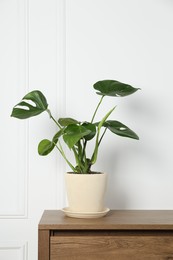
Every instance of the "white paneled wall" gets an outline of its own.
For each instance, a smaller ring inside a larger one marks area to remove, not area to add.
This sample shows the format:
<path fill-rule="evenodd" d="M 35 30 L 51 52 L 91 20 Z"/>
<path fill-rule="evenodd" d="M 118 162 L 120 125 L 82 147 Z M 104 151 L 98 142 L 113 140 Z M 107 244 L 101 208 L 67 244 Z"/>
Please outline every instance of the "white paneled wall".
<path fill-rule="evenodd" d="M 65 198 L 63 186 L 63 174 L 65 166 L 60 157 L 58 157 L 56 152 L 47 158 L 40 157 L 37 152 L 37 146 L 40 140 L 46 138 L 51 138 L 56 130 L 54 125 L 46 114 L 32 120 L 22 121 L 10 118 L 12 107 L 29 91 L 36 89 L 40 89 L 47 96 L 53 114 L 57 117 L 60 105 L 62 104 L 64 78 L 56 77 L 64 69 L 59 66 L 65 60 L 62 54 L 63 46 L 63 42 L 62 38 L 64 25 L 64 8 L 63 1 L 49 0 L 38 1 L 32 0 L 9 0 L 5 1 L 0 1 L 0 51 L 1 59 L 0 64 L 1 72 L 0 83 L 2 92 L 1 95 L 0 108 L 3 112 L 0 117 L 1 131 L 1 147 L 0 156 L 1 160 L 0 181 L 0 260 L 37 260 L 37 232 L 38 222 L 44 209 L 57 208 L 63 208 Z M 58 85 L 60 81 L 63 89 L 59 92 Z M 63 104 L 61 110 L 64 111 Z"/>
<path fill-rule="evenodd" d="M 13 122 L 10 117 L 11 109 L 11 104 L 15 102 L 19 95 L 27 91 L 27 44 L 26 33 L 27 35 L 26 9 L 27 2 L 19 0 L 17 1 L 0 1 L 0 18 L 1 44 L 0 51 L 1 61 L 0 65 L 1 75 L 1 80 L 0 78 L 2 92 L 1 95 L 1 112 L 0 123 L 2 127 L 1 134 L 2 141 L 0 154 L 1 162 L 1 170 L 0 193 L 0 217 L 25 217 L 27 213 L 26 197 L 27 195 L 27 160 L 26 162 L 27 154 L 27 138 L 26 134 L 27 128 L 27 124 L 18 125 L 18 122 Z"/>
<path fill-rule="evenodd" d="M 27 244 L 25 244 L 23 245 L 18 242 L 6 242 L 2 243 L 1 242 L 0 251 L 0 259 L 3 260 L 7 260 L 11 259 L 16 260 L 27 260 Z"/>
<path fill-rule="evenodd" d="M 113 208 L 134 209 L 173 209 L 173 168 L 172 164 L 173 144 L 173 112 L 172 92 L 173 80 L 172 76 L 173 58 L 173 4 L 171 0 L 72 0 L 7 0 L 0 2 L 0 84 L 1 88 L 0 103 L 1 146 L 0 155 L 0 260 L 37 260 L 37 228 L 38 222 L 44 209 L 61 208 L 65 205 L 65 198 L 63 174 L 67 169 L 64 162 L 56 151 L 46 157 L 40 157 L 37 153 L 37 146 L 39 141 L 45 138 L 50 138 L 54 135 L 56 128 L 47 115 L 43 114 L 26 122 L 10 118 L 11 109 L 28 91 L 39 89 L 46 95 L 52 114 L 56 117 L 68 116 L 81 120 L 90 120 L 99 99 L 91 85 L 97 81 L 103 79 L 116 79 L 131 84 L 142 89 L 132 96 L 120 99 L 106 98 L 98 114 L 97 121 L 113 106 L 117 105 L 116 111 L 112 117 L 123 122 L 139 134 L 140 141 L 131 140 L 107 134 L 100 149 L 98 161 L 93 169 L 107 171 L 109 175 L 108 189 L 106 201 L 108 207 Z"/>
<path fill-rule="evenodd" d="M 110 117 L 121 121 L 139 134 L 140 142 L 107 134 L 104 138 L 104 142 L 100 148 L 98 162 L 95 169 L 102 169 L 109 173 L 109 184 L 107 198 L 107 205 L 112 208 L 143 208 L 154 209 L 158 208 L 167 209 L 173 208 L 173 174 L 172 158 L 173 150 L 173 105 L 172 101 L 173 85 L 172 71 L 173 63 L 173 2 L 160 0 L 149 1 L 127 0 L 82 0 L 72 1 L 66 0 L 66 94 L 67 114 L 80 120 L 89 120 L 99 99 L 92 88 L 92 84 L 101 79 L 115 79 L 129 83 L 136 87 L 141 87 L 140 91 L 131 96 L 118 99 L 106 98 L 97 120 L 101 118 L 112 106 L 117 105 L 116 112 Z"/>

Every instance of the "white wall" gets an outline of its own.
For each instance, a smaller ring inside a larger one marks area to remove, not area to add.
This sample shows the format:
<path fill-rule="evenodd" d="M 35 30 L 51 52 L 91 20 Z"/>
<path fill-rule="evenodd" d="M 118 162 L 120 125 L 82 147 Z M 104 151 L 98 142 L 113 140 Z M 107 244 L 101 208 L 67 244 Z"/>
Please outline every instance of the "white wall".
<path fill-rule="evenodd" d="M 173 85 L 172 71 L 173 55 L 173 5 L 172 1 L 155 0 L 151 1 L 124 0 L 119 1 L 111 0 L 84 0 L 66 1 L 66 72 L 67 114 L 84 120 L 91 118 L 91 113 L 94 109 L 98 100 L 92 88 L 93 83 L 101 79 L 115 79 L 129 83 L 136 87 L 140 87 L 142 90 L 129 97 L 117 99 L 107 98 L 102 115 L 117 103 L 117 108 L 112 118 L 116 118 L 126 124 L 139 134 L 140 141 L 129 140 L 114 136 L 106 136 L 99 155 L 97 169 L 103 169 L 109 173 L 109 191 L 107 197 L 107 203 L 112 208 L 124 208 L 169 209 L 173 207 L 173 192 L 172 185 L 173 177 L 172 154 L 173 140 L 172 136 L 173 128 L 173 105 L 172 101 Z M 77 101 L 76 106 L 72 102 Z"/>
<path fill-rule="evenodd" d="M 0 2 L 0 63 L 1 75 L 0 80 L 1 90 L 0 107 L 1 143 L 0 156 L 1 160 L 0 177 L 0 259 L 6 260 L 37 259 L 37 227 L 39 219 L 44 209 L 65 207 L 65 196 L 63 180 L 63 174 L 68 169 L 59 155 L 55 152 L 45 158 L 39 157 L 37 153 L 37 143 L 44 138 L 51 138 L 55 131 L 55 127 L 46 114 L 28 121 L 18 121 L 9 117 L 12 108 L 28 91 L 39 89 L 45 93 L 54 116 L 68 116 L 83 120 L 90 120 L 99 98 L 92 87 L 95 82 L 102 79 L 114 79 L 131 84 L 135 87 L 141 87 L 140 91 L 131 96 L 117 99 L 111 98 L 106 98 L 98 114 L 98 121 L 111 107 L 118 105 L 112 117 L 126 124 L 139 135 L 141 141 L 137 141 L 107 134 L 100 149 L 98 161 L 94 169 L 108 172 L 109 178 L 106 205 L 111 208 L 126 209 L 173 209 L 172 171 L 173 129 L 172 76 L 173 50 L 173 4 L 171 0 L 80 0 L 7 0 Z"/>

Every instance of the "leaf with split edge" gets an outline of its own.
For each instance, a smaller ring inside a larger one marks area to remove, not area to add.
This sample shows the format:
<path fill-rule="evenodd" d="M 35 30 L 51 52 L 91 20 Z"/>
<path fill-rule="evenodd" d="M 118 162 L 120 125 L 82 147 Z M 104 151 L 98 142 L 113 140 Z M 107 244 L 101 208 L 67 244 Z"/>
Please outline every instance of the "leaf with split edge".
<path fill-rule="evenodd" d="M 64 133 L 63 137 L 64 141 L 68 146 L 70 149 L 82 138 L 87 135 L 91 133 L 91 131 L 87 129 L 83 126 L 79 125 L 71 124 L 69 125 L 68 125 L 64 131 Z"/>
<path fill-rule="evenodd" d="M 130 85 L 117 81 L 113 80 L 103 80 L 95 83 L 93 88 L 100 92 L 96 92 L 97 94 L 105 96 L 110 96 L 121 97 L 125 96 L 130 95 L 136 92 L 139 88 L 135 88 Z"/>
<path fill-rule="evenodd" d="M 80 122 L 72 118 L 59 118 L 58 123 L 62 126 L 67 126 L 71 124 L 79 124 Z"/>
<path fill-rule="evenodd" d="M 125 125 L 118 121 L 113 120 L 109 120 L 107 121 L 102 125 L 111 131 L 113 133 L 120 136 L 125 137 L 131 138 L 134 139 L 139 140 L 139 138 L 136 133 L 129 128 Z"/>
<path fill-rule="evenodd" d="M 27 103 L 23 101 L 21 102 L 14 107 L 12 112 L 11 116 L 19 119 L 24 119 L 31 118 L 29 117 L 35 116 L 43 112 L 43 111 L 37 108 L 37 109 L 33 106 L 28 103 Z M 24 107 L 26 108 L 20 108 L 16 106 Z"/>
<path fill-rule="evenodd" d="M 29 100 L 33 101 L 36 105 L 38 107 L 41 109 L 45 110 L 46 108 L 47 110 L 48 104 L 46 98 L 41 91 L 37 90 L 35 90 L 25 95 L 23 99 L 28 100 Z"/>
<path fill-rule="evenodd" d="M 87 129 L 91 131 L 91 133 L 85 136 L 84 135 L 84 139 L 88 141 L 92 139 L 93 139 L 96 134 L 96 128 L 95 124 L 94 124 L 87 122 L 85 122 L 81 125 L 83 126 Z"/>
<path fill-rule="evenodd" d="M 16 105 L 13 109 L 11 116 L 20 119 L 25 119 L 38 115 L 47 110 L 48 104 L 46 99 L 42 92 L 37 90 L 34 90 L 23 97 L 22 101 Z M 31 103 L 26 102 L 26 100 L 30 100 L 30 101 L 34 102 L 35 106 L 30 104 Z"/>
<path fill-rule="evenodd" d="M 38 146 L 38 151 L 39 155 L 45 156 L 46 155 L 47 155 L 54 149 L 55 145 L 54 143 L 47 139 L 45 139 L 41 141 Z"/>

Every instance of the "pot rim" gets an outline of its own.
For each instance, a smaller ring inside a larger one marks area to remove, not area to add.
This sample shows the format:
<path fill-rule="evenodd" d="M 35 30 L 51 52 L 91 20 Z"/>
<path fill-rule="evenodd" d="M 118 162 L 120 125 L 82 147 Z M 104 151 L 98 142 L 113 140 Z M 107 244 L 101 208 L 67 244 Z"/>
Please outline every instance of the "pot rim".
<path fill-rule="evenodd" d="M 103 174 L 107 174 L 104 172 L 96 171 L 92 171 L 88 173 L 82 173 L 70 172 L 66 172 L 66 174 L 77 175 L 92 175 Z"/>

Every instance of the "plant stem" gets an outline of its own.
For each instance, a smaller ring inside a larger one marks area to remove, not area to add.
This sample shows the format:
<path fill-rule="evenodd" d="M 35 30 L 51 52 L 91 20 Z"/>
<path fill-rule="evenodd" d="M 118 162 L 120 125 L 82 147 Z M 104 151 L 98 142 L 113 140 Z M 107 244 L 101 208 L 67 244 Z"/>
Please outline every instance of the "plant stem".
<path fill-rule="evenodd" d="M 83 141 L 83 146 L 82 159 L 85 158 L 86 158 L 86 150 L 87 140 Z"/>
<path fill-rule="evenodd" d="M 83 141 L 83 145 L 82 158 L 83 162 L 84 160 L 84 164 L 85 172 L 89 171 L 88 170 L 88 163 L 86 155 L 86 148 L 87 140 L 84 141 L 84 139 L 81 141 Z"/>
<path fill-rule="evenodd" d="M 75 168 L 69 161 L 66 157 L 62 147 L 60 141 L 58 141 L 60 147 L 59 148 L 57 144 L 56 143 L 56 147 L 59 151 L 67 163 L 74 172 L 76 172 L 76 169 Z"/>
<path fill-rule="evenodd" d="M 56 124 L 59 128 L 59 129 L 63 129 L 62 128 L 59 123 L 55 120 L 53 116 L 51 114 L 51 118 Z"/>
<path fill-rule="evenodd" d="M 79 156 L 75 148 L 76 147 L 72 147 L 72 151 L 73 150 L 76 162 L 77 165 L 80 169 L 81 171 L 81 162 L 79 158 Z"/>
<path fill-rule="evenodd" d="M 96 139 L 95 146 L 93 154 L 91 158 L 91 163 L 94 164 L 96 162 L 98 153 L 99 141 L 99 137 L 101 128 L 106 120 L 113 111 L 115 108 L 114 106 L 104 117 L 100 122 L 98 125 L 97 134 Z"/>
<path fill-rule="evenodd" d="M 52 115 L 50 110 L 48 108 L 47 111 L 50 117 L 55 123 L 59 128 L 59 129 L 63 129 L 62 128 L 60 125 L 55 119 Z"/>
<path fill-rule="evenodd" d="M 102 96 L 96 108 L 92 118 L 91 123 L 93 123 L 95 116 L 100 105 L 104 97 L 105 96 Z"/>
<path fill-rule="evenodd" d="M 78 152 L 79 160 L 82 161 L 82 146 L 80 140 L 79 140 L 77 144 L 78 146 Z"/>
<path fill-rule="evenodd" d="M 98 147 L 99 146 L 106 132 L 107 128 L 106 127 L 98 143 Z"/>

